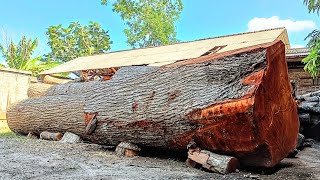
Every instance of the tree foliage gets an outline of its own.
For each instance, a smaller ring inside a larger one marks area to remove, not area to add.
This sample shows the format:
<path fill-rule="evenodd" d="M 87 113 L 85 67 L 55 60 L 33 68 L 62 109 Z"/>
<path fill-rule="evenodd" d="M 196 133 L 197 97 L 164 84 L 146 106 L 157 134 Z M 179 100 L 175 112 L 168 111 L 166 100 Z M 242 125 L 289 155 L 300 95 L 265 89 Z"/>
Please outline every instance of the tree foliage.
<path fill-rule="evenodd" d="M 85 26 L 82 25 L 77 22 L 72 22 L 67 28 L 63 28 L 61 24 L 57 26 L 53 26 L 49 27 L 46 33 L 49 40 L 48 44 L 51 48 L 51 52 L 45 56 L 51 61 L 62 63 L 69 61 L 78 57 L 87 56 L 97 54 L 104 53 L 110 50 L 111 41 L 107 31 L 104 30 L 99 23 L 94 22 L 90 21 L 89 25 Z"/>
<path fill-rule="evenodd" d="M 175 23 L 179 18 L 179 16 L 183 8 L 182 0 L 116 0 L 113 5 L 113 11 L 119 13 L 121 17 L 126 23 L 127 27 L 124 32 L 127 37 L 127 42 L 130 46 L 135 47 L 140 47 L 157 46 L 177 42 L 176 35 L 175 27 Z M 100 0 L 103 5 L 107 5 L 107 0 Z"/>
<path fill-rule="evenodd" d="M 307 45 L 307 46 L 310 50 L 310 55 L 303 59 L 303 63 L 305 63 L 305 65 L 304 69 L 310 73 L 314 78 L 318 77 L 318 76 L 320 72 L 320 30 L 314 30 L 305 38 L 310 40 L 309 41 Z M 309 12 L 315 12 L 319 13 L 320 7 L 320 0 L 304 0 L 304 2 L 307 6 L 309 10 Z"/>
<path fill-rule="evenodd" d="M 309 12 L 309 13 L 312 12 L 317 12 L 319 15 L 320 7 L 320 0 L 304 0 L 304 4 L 307 5 Z"/>
<path fill-rule="evenodd" d="M 18 44 L 15 44 L 11 39 L 11 41 L 7 46 L 1 45 L 0 46 L 0 51 L 8 67 L 16 69 L 21 70 L 31 71 L 34 76 L 36 76 L 42 71 L 48 69 L 58 64 L 51 62 L 42 62 L 42 57 L 40 56 L 36 57 L 32 57 L 33 54 L 38 45 L 38 40 L 36 39 L 27 39 L 24 35 L 21 40 L 20 40 Z M 1 67 L 5 67 L 5 65 L 1 65 Z"/>

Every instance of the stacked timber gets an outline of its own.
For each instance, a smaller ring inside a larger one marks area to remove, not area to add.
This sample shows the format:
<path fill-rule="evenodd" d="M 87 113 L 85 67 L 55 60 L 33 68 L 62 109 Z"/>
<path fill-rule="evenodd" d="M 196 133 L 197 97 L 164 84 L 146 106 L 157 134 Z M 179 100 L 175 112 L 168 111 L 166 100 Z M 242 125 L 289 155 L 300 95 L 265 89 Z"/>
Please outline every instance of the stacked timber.
<path fill-rule="evenodd" d="M 297 109 L 291 94 L 290 84 L 288 78 L 284 44 L 280 41 L 275 43 L 261 45 L 218 54 L 213 54 L 156 68 L 146 67 L 128 67 L 120 68 L 110 81 L 71 83 L 54 86 L 42 97 L 28 99 L 11 107 L 7 114 L 9 127 L 15 132 L 25 134 L 29 132 L 39 133 L 43 131 L 58 132 L 69 132 L 79 135 L 82 139 L 96 143 L 110 145 L 116 145 L 122 142 L 137 144 L 142 150 L 151 147 L 157 147 L 163 149 L 176 149 L 184 153 L 189 142 L 194 141 L 201 149 L 236 157 L 243 165 L 271 167 L 275 165 L 296 148 L 299 125 Z"/>
<path fill-rule="evenodd" d="M 300 133 L 301 133 L 307 137 L 305 138 L 311 138 L 316 140 L 320 140 L 320 91 L 315 91 L 317 92 L 314 92 L 299 96 L 296 97 L 297 101 L 299 114 L 300 126 Z"/>

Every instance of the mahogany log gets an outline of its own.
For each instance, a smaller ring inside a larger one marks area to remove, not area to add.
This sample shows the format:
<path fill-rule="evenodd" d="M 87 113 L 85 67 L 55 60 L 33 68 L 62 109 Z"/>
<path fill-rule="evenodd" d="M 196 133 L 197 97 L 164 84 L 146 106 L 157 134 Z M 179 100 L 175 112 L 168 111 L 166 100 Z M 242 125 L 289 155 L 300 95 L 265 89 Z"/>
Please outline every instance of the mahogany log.
<path fill-rule="evenodd" d="M 28 89 L 27 94 L 29 98 L 35 98 L 39 97 L 44 96 L 48 93 L 46 92 L 54 85 L 42 83 L 34 83 L 30 84 L 30 85 Z"/>
<path fill-rule="evenodd" d="M 296 146 L 299 127 L 297 109 L 291 94 L 290 86 L 285 58 L 285 46 L 281 41 L 270 44 L 266 44 L 212 55 L 208 55 L 194 59 L 182 61 L 158 68 L 142 67 L 130 67 L 120 68 L 111 80 L 102 82 L 88 82 L 59 85 L 63 92 L 58 90 L 51 94 L 43 97 L 26 100 L 11 107 L 8 111 L 7 115 L 9 127 L 15 132 L 23 133 L 49 131 L 64 132 L 68 131 L 79 135 L 82 139 L 101 144 L 116 145 L 123 141 L 134 143 L 141 147 L 158 147 L 170 149 L 184 150 L 192 138 L 201 148 L 221 154 L 230 155 L 238 158 L 240 162 L 246 165 L 270 167 L 275 165 L 289 154 Z M 86 124 L 94 113 L 98 124 L 91 135 L 85 135 Z M 69 90 L 71 86 L 77 86 L 79 89 Z"/>

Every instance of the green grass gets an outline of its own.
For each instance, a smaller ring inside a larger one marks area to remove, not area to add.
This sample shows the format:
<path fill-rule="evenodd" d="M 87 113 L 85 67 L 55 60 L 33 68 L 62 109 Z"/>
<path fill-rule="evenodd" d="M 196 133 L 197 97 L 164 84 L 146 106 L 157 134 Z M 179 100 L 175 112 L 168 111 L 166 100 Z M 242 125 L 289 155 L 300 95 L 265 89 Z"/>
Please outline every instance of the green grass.
<path fill-rule="evenodd" d="M 11 131 L 7 124 L 6 120 L 2 121 L 4 120 L 0 120 L 0 138 L 13 138 L 17 137 L 17 135 Z"/>

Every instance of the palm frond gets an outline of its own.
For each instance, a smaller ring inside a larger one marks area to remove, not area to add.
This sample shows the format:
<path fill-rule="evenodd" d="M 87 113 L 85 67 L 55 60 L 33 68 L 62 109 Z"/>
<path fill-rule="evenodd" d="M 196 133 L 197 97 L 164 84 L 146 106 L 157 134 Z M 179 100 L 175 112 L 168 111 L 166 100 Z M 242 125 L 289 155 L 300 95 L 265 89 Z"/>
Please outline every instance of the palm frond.
<path fill-rule="evenodd" d="M 320 11 L 320 0 L 304 0 L 304 4 L 307 5 L 309 12 L 309 13 L 312 12 L 314 13 L 315 11 L 318 15 Z"/>

